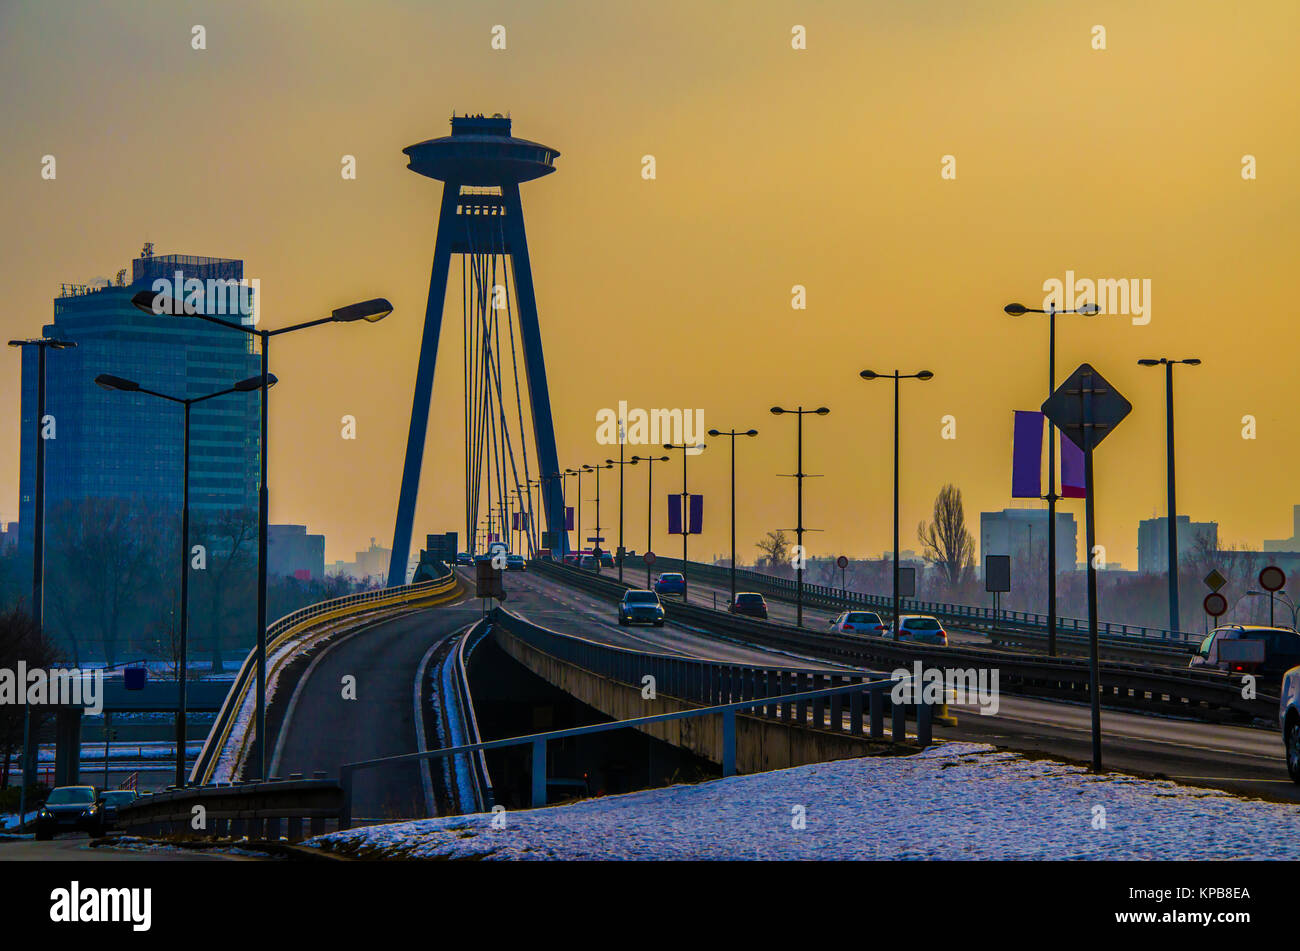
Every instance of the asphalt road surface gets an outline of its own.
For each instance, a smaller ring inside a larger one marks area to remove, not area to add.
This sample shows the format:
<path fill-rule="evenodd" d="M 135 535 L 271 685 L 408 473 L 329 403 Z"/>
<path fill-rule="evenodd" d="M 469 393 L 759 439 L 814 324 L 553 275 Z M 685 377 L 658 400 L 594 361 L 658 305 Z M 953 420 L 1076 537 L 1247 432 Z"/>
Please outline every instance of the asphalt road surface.
<path fill-rule="evenodd" d="M 245 860 L 245 857 L 206 852 L 202 850 L 180 850 L 138 851 L 105 847 L 90 847 L 88 835 L 82 833 L 65 833 L 53 839 L 39 842 L 32 839 L 0 839 L 0 861 L 234 861 Z"/>

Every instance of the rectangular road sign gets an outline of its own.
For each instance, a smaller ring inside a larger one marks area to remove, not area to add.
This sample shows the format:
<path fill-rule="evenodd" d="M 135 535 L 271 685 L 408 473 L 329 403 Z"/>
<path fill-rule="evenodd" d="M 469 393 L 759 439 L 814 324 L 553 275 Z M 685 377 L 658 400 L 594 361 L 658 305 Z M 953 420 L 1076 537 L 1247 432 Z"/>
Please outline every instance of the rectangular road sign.
<path fill-rule="evenodd" d="M 984 569 L 985 588 L 987 592 L 1011 592 L 1011 568 L 1009 555 L 986 555 Z"/>

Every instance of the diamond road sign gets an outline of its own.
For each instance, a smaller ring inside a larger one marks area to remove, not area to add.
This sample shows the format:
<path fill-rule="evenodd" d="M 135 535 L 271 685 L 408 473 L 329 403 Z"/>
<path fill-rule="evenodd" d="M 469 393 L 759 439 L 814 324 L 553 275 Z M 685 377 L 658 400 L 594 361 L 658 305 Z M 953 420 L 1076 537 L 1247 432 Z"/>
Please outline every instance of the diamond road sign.
<path fill-rule="evenodd" d="M 1043 414 L 1080 449 L 1086 453 L 1095 448 L 1132 409 L 1132 404 L 1088 364 L 1084 362 L 1053 393 L 1041 406 Z"/>
<path fill-rule="evenodd" d="M 1212 569 L 1210 573 L 1203 579 L 1205 584 L 1215 593 L 1226 584 L 1227 580 L 1217 569 Z"/>

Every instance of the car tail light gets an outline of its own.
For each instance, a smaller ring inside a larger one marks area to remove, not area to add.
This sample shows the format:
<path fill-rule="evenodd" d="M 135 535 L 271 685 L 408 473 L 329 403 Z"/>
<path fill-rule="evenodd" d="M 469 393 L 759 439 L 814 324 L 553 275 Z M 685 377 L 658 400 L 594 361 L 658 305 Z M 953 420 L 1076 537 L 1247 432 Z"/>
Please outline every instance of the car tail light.
<path fill-rule="evenodd" d="M 844 623 L 842 626 L 844 632 L 850 632 L 855 631 L 854 625 L 849 623 Z"/>

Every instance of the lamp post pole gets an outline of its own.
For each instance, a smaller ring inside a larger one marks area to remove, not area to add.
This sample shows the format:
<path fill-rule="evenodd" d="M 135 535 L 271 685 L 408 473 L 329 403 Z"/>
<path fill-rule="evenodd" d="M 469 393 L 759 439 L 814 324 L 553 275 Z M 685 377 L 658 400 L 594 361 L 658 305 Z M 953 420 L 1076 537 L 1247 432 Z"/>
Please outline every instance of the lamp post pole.
<path fill-rule="evenodd" d="M 33 526 L 33 571 L 31 612 L 38 639 L 43 633 L 43 606 L 45 441 L 43 433 L 46 404 L 46 349 L 71 349 L 77 346 L 76 342 L 42 337 L 9 341 L 9 345 L 16 348 L 35 347 L 38 353 L 37 382 L 37 414 L 35 422 L 35 474 Z M 30 705 L 23 704 L 22 777 L 19 795 L 19 822 L 26 820 L 26 789 L 34 780 L 38 762 L 31 745 L 31 722 Z"/>
<path fill-rule="evenodd" d="M 689 495 L 687 477 L 687 458 L 692 450 L 702 451 L 706 445 L 672 444 L 662 444 L 665 450 L 682 450 L 683 490 L 681 495 L 680 518 L 680 525 L 683 542 L 682 560 L 683 564 L 683 590 L 682 597 L 683 603 L 687 603 L 687 574 L 689 561 L 688 556 L 689 518 Z"/>
<path fill-rule="evenodd" d="M 730 430 L 724 431 L 713 429 L 707 432 L 710 437 L 727 436 L 730 440 L 731 447 L 730 466 L 731 498 L 731 547 L 730 570 L 730 593 L 731 603 L 735 604 L 736 594 L 736 511 L 735 440 L 737 436 L 755 437 L 758 430 L 752 429 L 745 431 Z"/>
<path fill-rule="evenodd" d="M 260 439 L 258 579 L 256 646 L 257 655 L 256 710 L 254 745 L 251 761 L 255 779 L 266 779 L 266 712 L 267 542 L 269 514 L 268 469 L 268 392 L 263 388 L 260 401 Z M 140 310 L 155 315 L 190 316 L 260 338 L 260 379 L 269 379 L 269 342 L 272 337 L 330 322 L 379 321 L 392 312 L 392 305 L 385 298 L 376 298 L 335 309 L 330 316 L 271 330 L 263 330 L 203 313 L 161 293 L 142 291 L 132 297 L 132 303 Z M 405 583 L 405 566 L 399 566 L 399 585 Z M 387 584 L 392 585 L 392 566 Z"/>
<path fill-rule="evenodd" d="M 896 641 L 900 639 L 900 622 L 901 600 L 900 596 L 899 531 L 899 448 L 900 438 L 899 385 L 901 379 L 916 379 L 924 382 L 932 379 L 934 374 L 928 370 L 923 370 L 910 374 L 901 374 L 898 370 L 884 374 L 869 370 L 864 370 L 859 373 L 864 380 L 885 379 L 893 379 L 894 427 L 893 437 L 894 447 L 893 474 L 893 579 L 892 587 L 893 636 Z"/>
<path fill-rule="evenodd" d="M 824 406 L 814 410 L 806 410 L 801 406 L 791 410 L 775 405 L 770 411 L 773 415 L 792 414 L 797 415 L 797 466 L 795 476 L 797 487 L 797 523 L 795 528 L 797 555 L 795 563 L 796 577 L 796 603 L 797 607 L 796 626 L 802 627 L 803 611 L 802 593 L 803 589 L 803 576 L 806 554 L 803 544 L 803 535 L 807 530 L 803 524 L 803 503 L 802 484 L 807 475 L 802 470 L 802 420 L 804 415 L 827 415 L 831 411 Z"/>
<path fill-rule="evenodd" d="M 643 461 L 647 463 L 647 537 L 646 552 L 653 552 L 652 540 L 653 536 L 652 520 L 653 496 L 653 463 L 658 462 L 667 462 L 670 457 L 665 455 L 657 457 L 653 456 L 634 456 L 632 461 L 639 462 Z M 646 565 L 647 581 L 647 588 L 651 588 L 651 566 L 648 561 Z"/>
<path fill-rule="evenodd" d="M 617 465 L 619 469 L 619 514 L 618 527 L 619 531 L 617 560 L 618 564 L 618 581 L 623 582 L 624 538 L 624 470 L 626 466 L 637 464 L 638 456 L 628 460 L 623 459 L 624 454 L 622 436 L 622 427 L 620 421 L 620 460 L 607 459 L 607 466 Z"/>

